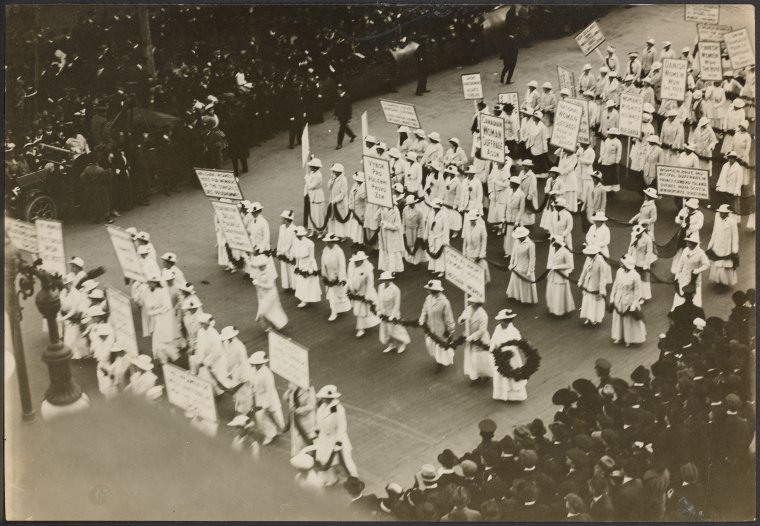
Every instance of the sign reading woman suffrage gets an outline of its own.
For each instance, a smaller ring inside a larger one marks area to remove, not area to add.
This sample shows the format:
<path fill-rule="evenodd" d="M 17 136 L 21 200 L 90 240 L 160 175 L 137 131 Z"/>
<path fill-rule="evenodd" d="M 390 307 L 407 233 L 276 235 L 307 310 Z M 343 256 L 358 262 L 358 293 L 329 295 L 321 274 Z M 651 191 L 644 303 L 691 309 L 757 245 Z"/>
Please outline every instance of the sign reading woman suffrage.
<path fill-rule="evenodd" d="M 482 159 L 503 163 L 505 160 L 505 122 L 501 117 L 480 113 L 480 133 L 481 155 Z"/>
<path fill-rule="evenodd" d="M 560 147 L 569 151 L 575 151 L 578 138 L 583 111 L 582 107 L 571 102 L 563 100 L 558 102 L 556 110 L 553 130 L 550 142 L 553 146 Z"/>

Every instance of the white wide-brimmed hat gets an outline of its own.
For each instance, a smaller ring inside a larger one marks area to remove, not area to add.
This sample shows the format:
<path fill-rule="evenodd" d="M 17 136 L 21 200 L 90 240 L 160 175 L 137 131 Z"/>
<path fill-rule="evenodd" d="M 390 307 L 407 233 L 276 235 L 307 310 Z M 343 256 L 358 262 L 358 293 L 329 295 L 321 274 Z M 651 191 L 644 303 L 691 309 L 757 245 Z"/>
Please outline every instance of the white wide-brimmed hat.
<path fill-rule="evenodd" d="M 316 398 L 327 399 L 335 399 L 340 397 L 342 393 L 338 392 L 336 385 L 326 385 L 321 388 L 316 394 Z"/>
<path fill-rule="evenodd" d="M 687 208 L 695 209 L 699 208 L 699 200 L 695 198 L 689 198 L 684 202 L 684 206 L 689 207 Z"/>
<path fill-rule="evenodd" d="M 599 211 L 595 213 L 594 213 L 591 218 L 594 221 L 607 221 L 608 219 L 604 212 Z"/>
<path fill-rule="evenodd" d="M 293 221 L 294 219 L 294 214 L 293 210 L 284 210 L 280 215 L 281 218 L 286 219 Z"/>
<path fill-rule="evenodd" d="M 378 279 L 380 281 L 385 281 L 394 279 L 394 277 L 393 272 L 389 271 L 383 271 L 380 275 Z"/>
<path fill-rule="evenodd" d="M 314 158 L 307 162 L 308 167 L 320 168 L 322 167 L 322 163 L 320 159 L 315 157 L 316 158 Z"/>
<path fill-rule="evenodd" d="M 501 309 L 494 318 L 497 321 L 508 320 L 513 319 L 518 315 L 511 310 L 511 309 Z"/>
<path fill-rule="evenodd" d="M 357 252 L 351 256 L 350 261 L 350 262 L 354 262 L 363 261 L 368 259 L 368 257 L 364 251 L 359 251 Z"/>
<path fill-rule="evenodd" d="M 84 260 L 80 257 L 72 257 L 69 261 L 69 263 L 77 266 L 81 268 L 84 268 Z"/>
<path fill-rule="evenodd" d="M 263 365 L 269 361 L 264 351 L 257 351 L 252 354 L 248 360 L 248 363 L 252 365 Z"/>
<path fill-rule="evenodd" d="M 526 227 L 522 226 L 517 226 L 512 233 L 512 237 L 516 239 L 524 238 L 525 237 L 529 236 L 530 232 Z"/>
<path fill-rule="evenodd" d="M 727 204 L 721 204 L 716 210 L 716 212 L 721 213 L 730 213 L 732 212 L 730 206 Z"/>
<path fill-rule="evenodd" d="M 657 198 L 659 197 L 657 189 L 653 187 L 648 187 L 642 191 L 647 196 L 653 198 Z"/>
<path fill-rule="evenodd" d="M 622 257 L 620 261 L 623 266 L 629 270 L 634 268 L 635 266 L 635 261 L 631 255 L 627 254 Z"/>
<path fill-rule="evenodd" d="M 225 326 L 222 330 L 219 337 L 223 340 L 229 340 L 237 336 L 240 332 L 233 326 Z"/>
<path fill-rule="evenodd" d="M 149 371 L 154 367 L 152 358 L 145 354 L 139 354 L 136 358 L 132 359 L 132 364 L 141 369 L 145 371 Z"/>
<path fill-rule="evenodd" d="M 434 280 L 429 280 L 423 287 L 428 290 L 439 292 L 441 292 L 444 290 L 441 284 L 441 281 L 436 279 L 432 279 Z"/>

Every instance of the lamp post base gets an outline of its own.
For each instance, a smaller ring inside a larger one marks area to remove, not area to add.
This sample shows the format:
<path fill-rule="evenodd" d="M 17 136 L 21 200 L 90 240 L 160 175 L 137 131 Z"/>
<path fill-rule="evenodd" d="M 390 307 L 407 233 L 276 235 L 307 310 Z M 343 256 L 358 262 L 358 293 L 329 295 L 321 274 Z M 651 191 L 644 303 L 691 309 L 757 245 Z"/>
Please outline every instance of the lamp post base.
<path fill-rule="evenodd" d="M 81 396 L 72 403 L 64 405 L 55 405 L 46 400 L 41 403 L 40 414 L 43 420 L 48 422 L 62 416 L 78 413 L 84 411 L 89 408 L 90 402 L 89 398 L 86 393 L 82 393 Z"/>

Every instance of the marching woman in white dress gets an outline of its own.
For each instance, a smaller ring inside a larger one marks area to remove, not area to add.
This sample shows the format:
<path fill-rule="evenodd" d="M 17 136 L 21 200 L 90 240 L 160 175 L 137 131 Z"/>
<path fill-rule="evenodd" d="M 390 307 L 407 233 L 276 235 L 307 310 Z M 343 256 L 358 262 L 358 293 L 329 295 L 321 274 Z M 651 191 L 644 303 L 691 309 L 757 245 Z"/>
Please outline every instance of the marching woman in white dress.
<path fill-rule="evenodd" d="M 504 236 L 503 243 L 504 254 L 506 258 L 511 256 L 514 239 L 512 235 L 515 228 L 520 226 L 520 222 L 525 215 L 526 197 L 520 185 L 520 177 L 514 176 L 509 179 L 509 189 L 507 190 L 504 205 L 504 211 L 500 214 L 503 220 L 505 227 L 503 231 Z"/>
<path fill-rule="evenodd" d="M 261 445 L 266 445 L 272 442 L 285 428 L 285 423 L 280 398 L 277 390 L 273 373 L 267 364 L 269 361 L 264 351 L 256 351 L 251 356 L 248 361 L 251 366 L 250 382 L 256 407 L 255 420 L 258 427 L 265 435 Z"/>
<path fill-rule="evenodd" d="M 410 195 L 406 197 L 406 203 L 402 215 L 403 231 L 404 241 L 406 245 L 413 253 L 406 251 L 404 257 L 407 262 L 412 265 L 418 265 L 427 261 L 427 256 L 424 245 L 418 244 L 418 240 L 424 240 L 425 234 L 425 213 L 428 207 L 418 206 L 422 199 L 421 197 Z"/>
<path fill-rule="evenodd" d="M 316 452 L 316 460 L 325 468 L 330 468 L 330 478 L 326 481 L 326 485 L 334 485 L 342 479 L 334 473 L 341 470 L 340 465 L 352 477 L 358 477 L 358 471 L 352 456 L 352 445 L 347 430 L 347 423 L 346 412 L 339 400 L 341 395 L 335 385 L 326 385 L 319 390 L 316 395 L 318 404 L 316 411 L 316 437 L 314 441 Z"/>
<path fill-rule="evenodd" d="M 326 212 L 325 197 L 323 187 L 323 176 L 321 172 L 322 163 L 321 160 L 315 157 L 308 161 L 309 172 L 304 177 L 305 182 L 304 187 L 304 196 L 308 196 L 309 204 L 308 212 L 309 214 L 308 220 L 309 234 L 313 235 L 318 231 L 325 228 L 325 220 Z"/>
<path fill-rule="evenodd" d="M 574 269 L 573 255 L 567 248 L 563 238 L 556 236 L 552 240 L 552 244 L 553 252 L 550 252 L 547 267 L 549 271 L 546 288 L 546 300 L 549 313 L 556 316 L 561 316 L 575 309 L 575 304 L 573 298 L 569 280 L 566 276 L 570 275 Z"/>
<path fill-rule="evenodd" d="M 339 245 L 340 239 L 332 233 L 327 233 L 322 240 L 326 243 L 321 256 L 321 273 L 322 279 L 337 284 L 325 284 L 326 290 L 325 294 L 330 306 L 330 315 L 327 321 L 334 321 L 338 315 L 351 310 L 351 303 L 348 298 L 346 290 L 347 271 L 346 270 L 346 260 L 343 251 Z"/>
<path fill-rule="evenodd" d="M 495 163 L 487 176 L 488 199 L 489 199 L 487 220 L 488 224 L 498 231 L 501 225 L 505 220 L 504 216 L 510 185 L 509 171 L 506 167 L 506 163 Z"/>
<path fill-rule="evenodd" d="M 442 247 L 449 244 L 449 238 L 450 232 L 448 219 L 450 210 L 442 208 L 442 202 L 438 199 L 434 199 L 430 205 L 433 210 L 433 218 L 426 224 L 427 242 L 429 255 L 428 270 L 439 276 L 443 276 L 445 269 L 445 259 L 442 252 Z M 435 258 L 429 254 L 438 254 L 440 250 L 441 253 Z M 461 217 L 457 211 L 457 217 L 460 217 L 460 226 L 461 224 Z"/>
<path fill-rule="evenodd" d="M 279 331 L 288 324 L 288 318 L 281 305 L 276 283 L 277 278 L 272 269 L 269 263 L 271 258 L 261 255 L 252 257 L 251 264 L 253 271 L 252 276 L 252 280 L 257 292 L 258 308 L 256 318 L 267 332 L 273 327 Z"/>
<path fill-rule="evenodd" d="M 424 288 L 429 291 L 422 308 L 421 315 L 418 322 L 421 327 L 426 326 L 432 334 L 441 340 L 447 341 L 455 331 L 455 322 L 450 302 L 443 294 L 443 288 L 439 279 L 429 280 Z M 444 368 L 453 365 L 454 349 L 446 345 L 441 345 L 426 334 L 425 341 L 428 354 L 435 359 L 437 365 L 436 372 L 440 372 Z"/>
<path fill-rule="evenodd" d="M 695 198 L 689 198 L 684 201 L 684 205 L 675 218 L 675 222 L 681 229 L 680 235 L 684 236 L 671 265 L 671 273 L 677 274 L 677 268 L 681 255 L 685 248 L 686 244 L 685 239 L 694 235 L 698 243 L 700 238 L 699 233 L 704 224 L 704 215 L 699 209 L 699 200 Z M 698 296 L 701 300 L 701 293 L 698 292 Z M 695 304 L 697 297 L 695 295 Z"/>
<path fill-rule="evenodd" d="M 404 268 L 403 261 L 403 257 L 405 253 L 403 234 L 403 225 L 401 219 L 401 215 L 397 206 L 393 206 L 389 208 L 382 207 L 378 212 L 378 221 L 380 229 L 379 234 L 379 247 L 378 268 L 382 271 L 389 271 L 394 273 L 403 272 Z"/>
<path fill-rule="evenodd" d="M 533 165 L 533 160 L 527 159 L 519 163 L 524 169 L 519 175 L 520 179 L 520 185 L 525 195 L 526 201 L 526 205 L 524 213 L 520 220 L 522 226 L 531 226 L 535 224 L 535 210 L 539 208 L 537 185 L 537 178 L 532 169 Z"/>
<path fill-rule="evenodd" d="M 458 319 L 459 323 L 465 325 L 464 366 L 464 374 L 471 380 L 470 385 L 475 385 L 486 381 L 493 376 L 493 360 L 489 348 L 484 348 L 479 345 L 488 346 L 490 342 L 490 337 L 488 331 L 488 315 L 483 306 L 483 299 L 475 296 L 468 296 L 467 301 L 468 305 Z"/>
<path fill-rule="evenodd" d="M 176 361 L 179 357 L 179 351 L 177 347 L 177 340 L 179 336 L 176 331 L 173 306 L 168 290 L 162 285 L 160 276 L 154 275 L 148 278 L 148 285 L 150 289 L 146 294 L 145 303 L 145 309 L 150 319 L 153 356 L 163 364 L 172 361 Z"/>
<path fill-rule="evenodd" d="M 252 262 L 252 257 L 259 254 L 267 256 L 269 269 L 276 275 L 276 268 L 273 256 L 263 253 L 271 251 L 270 236 L 270 230 L 268 222 L 261 213 L 263 208 L 260 202 L 255 202 L 250 205 L 249 210 L 251 218 L 246 227 L 254 252 L 253 256 L 247 255 L 246 260 L 247 262 L 246 271 L 251 278 L 253 273 Z"/>
<path fill-rule="evenodd" d="M 366 198 L 366 190 L 364 172 L 356 172 L 352 177 L 354 181 L 348 196 L 348 206 L 351 214 L 351 218 L 348 223 L 348 235 L 353 242 L 361 245 L 364 241 L 364 221 L 367 203 Z"/>
<path fill-rule="evenodd" d="M 710 262 L 704 250 L 699 247 L 700 241 L 697 233 L 693 233 L 685 239 L 686 246 L 678 257 L 676 264 L 674 275 L 677 286 L 672 309 L 684 303 L 683 291 L 690 284 L 696 288 L 694 295 L 693 302 L 698 307 L 702 307 L 702 273 L 710 269 Z"/>
<path fill-rule="evenodd" d="M 621 260 L 621 265 L 616 274 L 610 294 L 610 300 L 612 307 L 612 318 L 611 335 L 614 344 L 624 342 L 627 346 L 644 342 L 646 338 L 646 328 L 640 316 L 641 305 L 643 301 L 641 286 L 641 279 L 635 268 L 635 263 L 632 257 L 626 254 Z"/>
<path fill-rule="evenodd" d="M 295 238 L 295 225 L 293 224 L 294 214 L 292 210 L 284 210 L 281 214 L 282 222 L 279 231 L 276 250 L 278 255 L 284 258 L 293 259 L 293 246 Z M 284 291 L 294 290 L 295 284 L 294 264 L 284 261 L 280 261 L 280 278 L 282 287 Z"/>
<path fill-rule="evenodd" d="M 537 290 L 536 285 L 533 281 L 535 280 L 535 243 L 529 239 L 529 232 L 527 228 L 520 226 L 513 231 L 512 236 L 515 240 L 512 250 L 509 266 L 511 273 L 510 280 L 506 292 L 507 297 L 514 299 L 522 303 L 533 304 L 537 303 Z M 532 281 L 526 281 L 527 278 Z"/>
<path fill-rule="evenodd" d="M 299 225 L 295 230 L 295 239 L 293 243 L 293 253 L 295 261 L 295 297 L 300 300 L 298 307 L 303 308 L 309 303 L 318 303 L 321 299 L 321 290 L 319 282 L 319 277 L 316 273 L 318 268 L 314 253 L 314 243 L 306 237 L 306 229 Z M 305 276 L 298 272 L 310 274 Z"/>
<path fill-rule="evenodd" d="M 579 287 L 582 287 L 582 301 L 580 315 L 585 325 L 596 326 L 602 322 L 606 309 L 607 286 L 612 282 L 611 268 L 601 253 L 600 248 L 594 245 L 587 245 L 582 252 L 587 256 L 578 282 Z"/>
<path fill-rule="evenodd" d="M 493 376 L 493 399 L 505 401 L 523 401 L 527 399 L 527 380 L 513 380 L 500 375 L 494 363 Z M 507 342 L 515 340 L 520 341 L 522 338 L 520 331 L 513 325 L 512 321 L 517 315 L 509 309 L 502 309 L 494 318 L 500 324 L 495 328 L 491 337 L 490 348 L 491 354 L 502 345 Z M 512 358 L 510 360 L 510 365 L 514 368 L 522 367 L 524 365 L 522 357 L 519 351 L 514 350 Z"/>
<path fill-rule="evenodd" d="M 732 215 L 729 205 L 723 204 L 716 211 L 712 235 L 707 250 L 716 258 L 711 261 L 709 277 L 711 281 L 721 284 L 731 286 L 737 283 L 736 269 L 733 262 L 729 257 L 738 253 L 739 242 L 737 221 Z"/>
<path fill-rule="evenodd" d="M 63 325 L 63 338 L 64 342 L 72 351 L 72 355 L 73 359 L 80 359 L 89 355 L 88 343 L 86 338 L 82 335 L 82 330 L 79 320 L 82 314 L 78 307 L 83 304 L 83 293 L 75 286 L 74 282 L 76 278 L 73 273 L 68 273 L 64 281 L 65 288 L 60 294 Z"/>
<path fill-rule="evenodd" d="M 644 301 L 652 299 L 650 277 L 650 270 L 651 266 L 657 259 L 653 249 L 653 241 L 643 225 L 637 224 L 632 229 L 628 253 L 634 260 L 636 270 L 638 271 L 642 282 L 642 297 Z"/>
<path fill-rule="evenodd" d="M 335 163 L 331 168 L 331 176 L 328 182 L 329 194 L 329 202 L 332 209 L 331 215 L 327 225 L 328 230 L 340 238 L 348 237 L 349 232 L 348 228 L 349 224 L 348 217 L 349 213 L 348 198 L 348 187 L 347 180 L 344 174 L 344 166 L 339 163 Z"/>
<path fill-rule="evenodd" d="M 400 290 L 393 282 L 394 277 L 392 272 L 384 271 L 379 277 L 380 284 L 378 290 L 378 298 L 377 305 L 378 313 L 393 320 L 399 320 L 401 315 L 400 308 L 401 295 Z M 404 352 L 411 340 L 407 330 L 404 326 L 392 321 L 381 320 L 379 335 L 380 342 L 388 345 L 382 353 L 388 353 L 394 350 L 399 354 Z"/>
<path fill-rule="evenodd" d="M 226 272 L 235 273 L 237 270 L 229 256 L 227 242 L 223 230 L 215 212 L 214 214 L 214 225 L 216 238 L 217 256 L 217 261 L 219 265 L 223 267 Z"/>
<path fill-rule="evenodd" d="M 653 242 L 655 241 L 654 229 L 657 217 L 656 199 L 659 199 L 658 193 L 656 189 L 652 187 L 648 187 L 643 191 L 645 199 L 640 208 L 639 212 L 629 220 L 629 224 L 637 223 L 643 225 L 646 229 Z"/>
<path fill-rule="evenodd" d="M 484 270 L 484 280 L 487 285 L 490 281 L 490 272 L 486 258 L 487 242 L 487 228 L 479 213 L 475 211 L 471 211 L 467 213 L 467 220 L 468 224 L 463 228 L 463 238 L 462 251 L 465 256 Z"/>
<path fill-rule="evenodd" d="M 371 305 L 377 305 L 377 293 L 374 285 L 373 266 L 369 261 L 367 256 L 362 250 L 352 255 L 347 271 L 347 284 L 348 292 L 365 300 L 351 299 L 354 314 L 356 318 L 356 337 L 361 338 L 367 329 L 377 326 L 381 321 L 372 311 Z"/>

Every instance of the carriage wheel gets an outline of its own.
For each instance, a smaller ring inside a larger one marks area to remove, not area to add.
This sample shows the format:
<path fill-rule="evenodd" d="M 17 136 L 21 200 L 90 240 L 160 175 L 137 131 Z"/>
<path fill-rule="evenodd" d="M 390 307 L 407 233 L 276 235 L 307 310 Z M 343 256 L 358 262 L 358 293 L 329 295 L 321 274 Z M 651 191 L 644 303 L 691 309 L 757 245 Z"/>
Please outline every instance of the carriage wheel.
<path fill-rule="evenodd" d="M 25 217 L 28 222 L 33 222 L 36 218 L 49 219 L 56 219 L 58 215 L 57 207 L 52 198 L 46 195 L 37 195 L 29 202 L 25 208 Z"/>

